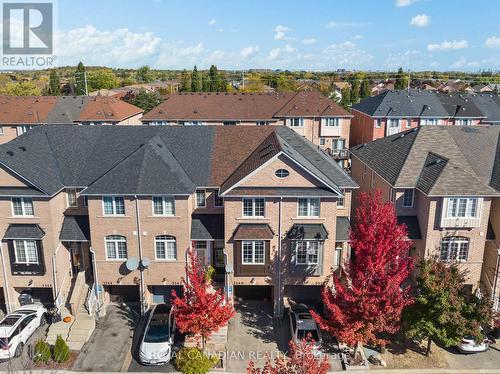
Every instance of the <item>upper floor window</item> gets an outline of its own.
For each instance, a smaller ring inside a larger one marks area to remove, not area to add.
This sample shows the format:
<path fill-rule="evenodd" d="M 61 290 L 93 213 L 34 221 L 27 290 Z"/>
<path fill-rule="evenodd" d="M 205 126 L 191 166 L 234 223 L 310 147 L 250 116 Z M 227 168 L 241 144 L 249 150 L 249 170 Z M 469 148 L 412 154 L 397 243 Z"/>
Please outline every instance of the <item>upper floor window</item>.
<path fill-rule="evenodd" d="M 227 121 L 222 123 L 224 124 L 222 125 L 227 126 L 235 126 L 237 123 L 234 121 Z"/>
<path fill-rule="evenodd" d="M 342 190 L 341 191 L 344 195 L 338 198 L 337 199 L 337 208 L 344 208 L 345 201 L 344 196 L 345 198 L 345 192 L 346 191 Z"/>
<path fill-rule="evenodd" d="M 200 126 L 204 124 L 203 122 L 197 121 L 190 121 L 182 123 L 186 126 Z"/>
<path fill-rule="evenodd" d="M 33 128 L 33 126 L 27 125 L 23 125 L 21 126 L 17 126 L 16 128 L 17 132 L 17 136 L 19 136 L 25 133 L 31 129 Z"/>
<path fill-rule="evenodd" d="M 39 264 L 37 245 L 36 241 L 32 240 L 15 240 L 13 241 L 15 253 L 15 264 Z"/>
<path fill-rule="evenodd" d="M 334 138 L 336 139 L 332 139 L 332 149 L 336 150 L 340 150 L 345 149 L 345 139 L 341 138 Z"/>
<path fill-rule="evenodd" d="M 471 126 L 472 124 L 472 120 L 470 119 L 456 119 L 455 122 L 456 125 L 465 126 Z"/>
<path fill-rule="evenodd" d="M 412 120 L 411 118 L 407 118 L 406 121 L 406 126 L 407 128 L 411 128 L 412 124 Z"/>
<path fill-rule="evenodd" d="M 115 235 L 105 236 L 106 258 L 109 260 L 116 260 L 127 259 L 127 245 L 125 236 Z"/>
<path fill-rule="evenodd" d="M 325 121 L 325 125 L 329 127 L 339 127 L 340 125 L 340 118 L 326 118 Z"/>
<path fill-rule="evenodd" d="M 325 139 L 324 137 L 320 137 L 319 140 L 319 145 L 324 146 L 325 144 Z"/>
<path fill-rule="evenodd" d="M 166 235 L 155 236 L 155 258 L 158 260 L 176 260 L 176 241 L 175 237 Z"/>
<path fill-rule="evenodd" d="M 103 209 L 104 215 L 124 215 L 125 213 L 124 198 L 120 196 L 107 196 L 103 197 Z"/>
<path fill-rule="evenodd" d="M 296 265 L 316 265 L 319 263 L 319 259 L 320 241 L 296 241 Z"/>
<path fill-rule="evenodd" d="M 32 198 L 24 197 L 20 197 L 22 198 L 12 198 L 12 207 L 13 215 L 16 216 L 33 216 L 34 214 L 33 202 Z"/>
<path fill-rule="evenodd" d="M 222 197 L 219 196 L 219 190 L 215 190 L 213 191 L 214 205 L 216 207 L 222 207 L 224 206 L 224 202 Z"/>
<path fill-rule="evenodd" d="M 78 207 L 78 200 L 77 193 L 76 189 L 68 189 L 66 190 L 67 200 L 67 206 L 70 207 Z"/>
<path fill-rule="evenodd" d="M 400 119 L 388 119 L 388 127 L 391 128 L 399 128 L 400 126 Z"/>
<path fill-rule="evenodd" d="M 206 191 L 203 189 L 198 189 L 200 190 L 196 190 L 196 207 L 205 207 L 206 205 Z"/>
<path fill-rule="evenodd" d="M 377 128 L 381 128 L 382 126 L 382 120 L 383 119 L 379 118 L 377 119 L 376 119 L 375 123 L 375 127 Z"/>
<path fill-rule="evenodd" d="M 265 213 L 265 202 L 264 198 L 244 198 L 243 201 L 243 216 L 246 217 L 264 217 Z"/>
<path fill-rule="evenodd" d="M 404 190 L 403 199 L 403 207 L 413 207 L 414 194 L 414 190 L 412 189 L 406 189 Z"/>
<path fill-rule="evenodd" d="M 279 169 L 275 171 L 275 176 L 279 178 L 285 178 L 289 176 L 289 171 L 286 169 Z"/>
<path fill-rule="evenodd" d="M 257 121 L 256 124 L 258 126 L 266 126 L 270 124 L 270 122 L 268 121 Z"/>
<path fill-rule="evenodd" d="M 447 198 L 447 218 L 478 218 L 478 198 Z"/>
<path fill-rule="evenodd" d="M 153 208 L 153 215 L 170 216 L 175 216 L 175 198 L 172 196 L 153 196 L 152 200 Z"/>
<path fill-rule="evenodd" d="M 242 264 L 261 265 L 265 264 L 265 241 L 242 241 Z"/>
<path fill-rule="evenodd" d="M 320 199 L 318 198 L 299 198 L 298 201 L 298 216 L 301 217 L 319 217 L 320 211 Z"/>
<path fill-rule="evenodd" d="M 469 239 L 464 237 L 444 237 L 441 242 L 441 246 L 440 257 L 442 261 L 466 261 L 468 256 L 469 244 Z"/>
<path fill-rule="evenodd" d="M 304 119 L 302 118 L 290 118 L 289 121 L 289 125 L 292 127 L 303 127 L 304 125 Z"/>
<path fill-rule="evenodd" d="M 422 118 L 420 121 L 420 125 L 439 125 L 441 124 L 441 120 L 434 118 Z"/>

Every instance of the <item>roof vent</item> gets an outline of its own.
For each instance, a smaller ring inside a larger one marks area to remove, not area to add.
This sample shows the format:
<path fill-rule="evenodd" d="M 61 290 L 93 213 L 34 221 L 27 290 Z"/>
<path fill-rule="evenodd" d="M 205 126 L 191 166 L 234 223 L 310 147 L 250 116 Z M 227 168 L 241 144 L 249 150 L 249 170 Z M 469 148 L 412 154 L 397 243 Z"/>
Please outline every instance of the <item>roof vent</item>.
<path fill-rule="evenodd" d="M 7 155 L 12 156 L 14 155 L 14 152 L 12 151 L 7 151 L 7 153 L 6 151 Z"/>
<path fill-rule="evenodd" d="M 27 150 L 26 147 L 22 146 L 19 146 L 21 147 L 17 147 L 22 151 L 25 152 Z"/>

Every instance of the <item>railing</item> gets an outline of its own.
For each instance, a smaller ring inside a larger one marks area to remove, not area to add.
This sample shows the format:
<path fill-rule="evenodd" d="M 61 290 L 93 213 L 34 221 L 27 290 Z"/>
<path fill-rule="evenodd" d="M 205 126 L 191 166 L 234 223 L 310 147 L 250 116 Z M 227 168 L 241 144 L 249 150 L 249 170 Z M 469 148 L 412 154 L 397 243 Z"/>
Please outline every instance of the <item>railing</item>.
<path fill-rule="evenodd" d="M 349 158 L 349 150 L 347 149 L 332 149 L 331 151 L 330 149 L 330 154 L 333 158 L 338 159 L 345 159 Z"/>
<path fill-rule="evenodd" d="M 85 302 L 85 307 L 88 311 L 89 315 L 98 317 L 99 313 L 100 306 L 101 306 L 99 298 L 98 286 L 94 282 L 89 289 L 89 290 L 86 301 Z"/>

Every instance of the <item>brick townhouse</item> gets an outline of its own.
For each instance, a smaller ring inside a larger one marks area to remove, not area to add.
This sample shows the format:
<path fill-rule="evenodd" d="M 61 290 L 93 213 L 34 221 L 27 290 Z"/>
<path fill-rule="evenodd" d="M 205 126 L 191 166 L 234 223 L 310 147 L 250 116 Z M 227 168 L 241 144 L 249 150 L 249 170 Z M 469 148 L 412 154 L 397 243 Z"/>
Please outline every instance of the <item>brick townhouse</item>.
<path fill-rule="evenodd" d="M 459 125 L 464 126 L 500 124 L 500 96 L 496 94 L 446 94 L 435 91 L 411 89 L 412 90 L 390 90 L 375 96 L 367 98 L 352 107 L 353 116 L 350 130 L 351 146 L 357 145 L 388 136 L 423 125 Z"/>
<path fill-rule="evenodd" d="M 321 148 L 328 151 L 342 165 L 348 161 L 349 133 L 351 115 L 332 100 L 326 97 L 317 91 L 300 91 L 291 93 L 178 93 L 171 95 L 161 104 L 144 115 L 141 120 L 145 125 L 162 125 L 173 124 L 196 125 L 210 124 L 217 125 L 284 125 L 291 128 Z"/>
<path fill-rule="evenodd" d="M 139 125 L 143 110 L 116 98 L 95 96 L 27 96 L 23 97 L 11 96 L 0 96 L 0 144 L 5 143 L 24 133 L 35 126 L 52 124 L 57 125 L 79 124 L 86 125 L 99 125 L 103 124 L 114 125 Z"/>
<path fill-rule="evenodd" d="M 1 280 L 3 301 L 9 310 L 17 305 L 20 294 L 28 291 L 36 300 L 63 305 L 75 293 L 84 295 L 79 302 L 84 303 L 96 283 L 104 301 L 121 300 L 149 303 L 167 300 L 172 289 L 180 290 L 187 250 L 192 246 L 204 263 L 214 267 L 217 286 L 223 287 L 229 296 L 266 298 L 274 301 L 276 313 L 280 313 L 286 297 L 305 299 L 318 298 L 321 286 L 332 268 L 336 268 L 347 255 L 351 192 L 358 186 L 333 159 L 294 131 L 283 126 L 40 126 L 0 147 L 0 231 L 2 235 Z"/>
<path fill-rule="evenodd" d="M 479 289 L 493 296 L 498 303 L 498 261 L 500 250 L 500 126 L 477 127 L 449 126 L 423 126 L 351 148 L 352 160 L 352 176 L 361 187 L 354 194 L 381 188 L 384 200 L 395 202 L 398 220 L 408 226 L 409 238 L 415 243 L 411 253 L 417 260 L 428 257 L 437 257 L 444 261 L 457 261 L 466 273 L 466 283 L 471 291 Z"/>

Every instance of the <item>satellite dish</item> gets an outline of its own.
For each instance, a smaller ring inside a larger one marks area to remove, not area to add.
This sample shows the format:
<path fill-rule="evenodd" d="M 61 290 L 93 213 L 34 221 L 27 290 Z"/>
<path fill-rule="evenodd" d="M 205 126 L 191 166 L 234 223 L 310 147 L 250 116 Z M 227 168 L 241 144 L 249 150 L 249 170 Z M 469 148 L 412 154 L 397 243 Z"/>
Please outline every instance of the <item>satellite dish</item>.
<path fill-rule="evenodd" d="M 150 265 L 150 261 L 148 257 L 143 257 L 142 262 L 141 260 L 142 265 L 144 268 L 148 268 Z"/>
<path fill-rule="evenodd" d="M 226 264 L 226 265 L 225 269 L 226 273 L 233 273 L 233 268 L 232 264 Z"/>
<path fill-rule="evenodd" d="M 132 271 L 137 269 L 139 265 L 139 262 L 137 258 L 133 257 L 130 257 L 126 262 L 126 266 L 129 271 Z"/>

